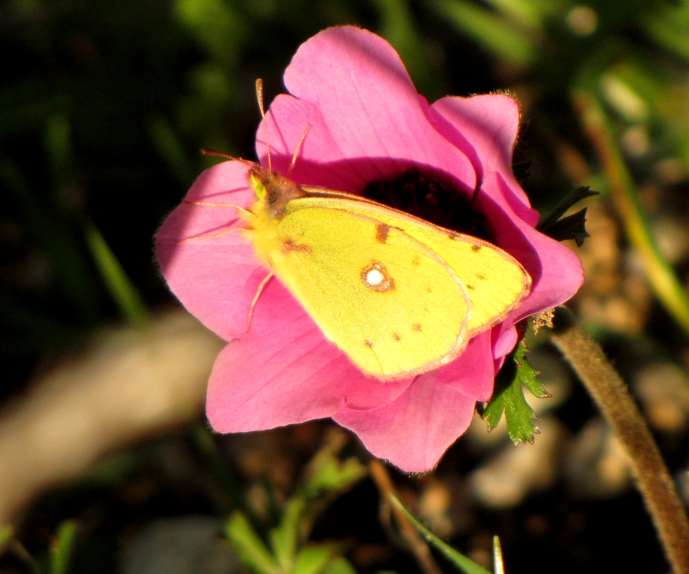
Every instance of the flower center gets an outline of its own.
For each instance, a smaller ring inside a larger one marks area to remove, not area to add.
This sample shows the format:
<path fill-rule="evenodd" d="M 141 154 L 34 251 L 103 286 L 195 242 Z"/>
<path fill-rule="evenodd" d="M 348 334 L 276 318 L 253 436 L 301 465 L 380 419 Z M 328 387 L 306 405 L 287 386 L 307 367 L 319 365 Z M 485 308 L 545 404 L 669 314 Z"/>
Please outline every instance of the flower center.
<path fill-rule="evenodd" d="M 412 168 L 392 178 L 370 181 L 363 190 L 362 195 L 367 198 L 406 212 L 443 227 L 487 240 L 492 241 L 491 232 L 482 213 L 478 211 L 468 195 L 452 183 L 436 174 Z"/>

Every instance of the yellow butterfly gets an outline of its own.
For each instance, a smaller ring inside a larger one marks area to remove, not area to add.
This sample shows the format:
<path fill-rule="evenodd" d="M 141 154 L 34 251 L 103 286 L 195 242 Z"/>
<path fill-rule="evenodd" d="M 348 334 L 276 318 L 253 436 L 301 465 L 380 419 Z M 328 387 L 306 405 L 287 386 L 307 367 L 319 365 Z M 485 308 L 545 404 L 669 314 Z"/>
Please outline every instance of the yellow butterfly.
<path fill-rule="evenodd" d="M 249 210 L 241 210 L 240 214 L 246 225 L 242 232 L 252 243 L 257 255 L 271 272 L 288 288 L 317 324 L 325 336 L 347 355 L 363 372 L 382 380 L 393 380 L 429 371 L 448 363 L 461 354 L 471 337 L 497 323 L 529 293 L 532 279 L 518 261 L 499 248 L 485 241 L 440 227 L 401 211 L 348 193 L 300 185 L 271 171 L 253 166 L 248 177 L 257 198 Z"/>

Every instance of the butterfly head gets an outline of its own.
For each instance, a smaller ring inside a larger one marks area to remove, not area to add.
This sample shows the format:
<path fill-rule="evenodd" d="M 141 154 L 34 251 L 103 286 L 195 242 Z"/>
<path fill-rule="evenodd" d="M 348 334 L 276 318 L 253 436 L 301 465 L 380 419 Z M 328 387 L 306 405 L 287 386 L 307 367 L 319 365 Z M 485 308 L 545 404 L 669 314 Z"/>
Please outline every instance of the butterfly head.
<path fill-rule="evenodd" d="M 287 205 L 289 201 L 307 195 L 300 185 L 289 179 L 276 173 L 266 170 L 260 167 L 255 167 L 250 170 L 249 176 L 251 185 L 255 192 L 257 201 L 255 207 L 265 212 L 271 217 L 279 219 L 285 214 Z"/>

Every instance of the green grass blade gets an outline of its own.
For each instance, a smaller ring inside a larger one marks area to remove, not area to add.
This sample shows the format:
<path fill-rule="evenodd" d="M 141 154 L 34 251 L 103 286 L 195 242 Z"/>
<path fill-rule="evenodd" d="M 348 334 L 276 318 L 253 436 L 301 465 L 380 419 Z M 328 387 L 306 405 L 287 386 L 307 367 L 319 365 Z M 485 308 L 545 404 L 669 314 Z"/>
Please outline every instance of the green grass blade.
<path fill-rule="evenodd" d="M 520 65 L 529 65 L 536 60 L 538 53 L 535 34 L 521 29 L 501 16 L 474 3 L 463 0 L 436 0 L 433 4 L 437 12 L 446 18 L 450 24 L 460 32 L 466 35 L 500 59 Z"/>
<path fill-rule="evenodd" d="M 85 227 L 85 238 L 102 278 L 110 293 L 123 315 L 132 325 L 142 326 L 148 321 L 148 312 L 136 289 L 127 276 L 124 270 L 95 225 L 88 223 Z"/>
<path fill-rule="evenodd" d="M 62 523 L 58 530 L 57 535 L 50 552 L 50 574 L 68 574 L 70 563 L 73 553 L 74 544 L 77 532 L 77 521 L 69 520 Z"/>
<path fill-rule="evenodd" d="M 576 90 L 573 96 L 582 124 L 599 156 L 613 202 L 623 221 L 627 236 L 642 259 L 649 282 L 656 295 L 668 312 L 685 331 L 689 334 L 689 300 L 683 287 L 674 271 L 659 251 L 640 202 L 635 185 L 611 132 L 607 117 L 595 96 L 586 90 Z"/>
<path fill-rule="evenodd" d="M 162 160 L 164 161 L 170 171 L 183 186 L 187 186 L 193 180 L 195 169 L 168 119 L 161 115 L 157 115 L 149 119 L 148 126 L 149 132 L 154 146 Z"/>
<path fill-rule="evenodd" d="M 391 503 L 404 513 L 407 518 L 427 542 L 439 552 L 460 571 L 466 574 L 491 574 L 489 571 L 462 554 L 450 546 L 434 534 L 419 521 L 401 502 L 396 496 L 392 495 L 389 498 Z"/>

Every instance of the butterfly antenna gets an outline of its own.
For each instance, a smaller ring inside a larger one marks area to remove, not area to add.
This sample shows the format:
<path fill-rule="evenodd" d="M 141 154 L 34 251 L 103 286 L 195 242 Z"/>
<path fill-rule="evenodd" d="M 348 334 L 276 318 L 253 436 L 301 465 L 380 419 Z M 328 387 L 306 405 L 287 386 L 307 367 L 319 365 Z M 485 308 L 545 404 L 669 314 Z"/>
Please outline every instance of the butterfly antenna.
<path fill-rule="evenodd" d="M 257 78 L 255 82 L 255 88 L 258 107 L 262 120 L 265 120 L 266 116 L 265 112 L 264 101 L 263 81 L 261 78 Z M 266 129 L 266 140 L 267 154 L 268 172 L 272 174 L 272 165 L 270 141 L 270 133 L 268 123 L 265 123 Z"/>
<path fill-rule="evenodd" d="M 302 134 L 293 152 L 289 167 L 287 173 L 287 177 L 291 174 L 295 166 L 297 159 L 303 148 L 304 143 L 307 136 L 311 128 L 311 125 L 307 125 Z"/>
<path fill-rule="evenodd" d="M 215 157 L 231 161 L 237 161 L 246 165 L 250 167 L 255 168 L 256 166 L 256 162 L 232 155 L 222 151 L 212 148 L 207 147 L 203 147 L 200 151 L 203 156 L 208 157 Z"/>

